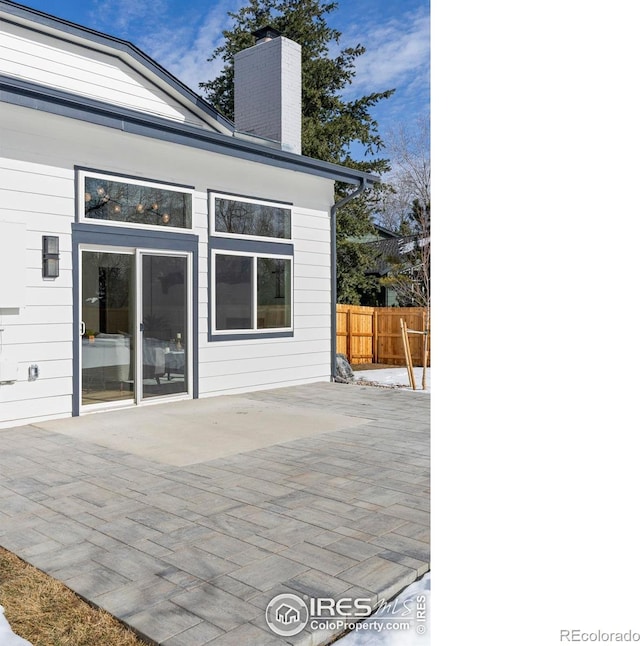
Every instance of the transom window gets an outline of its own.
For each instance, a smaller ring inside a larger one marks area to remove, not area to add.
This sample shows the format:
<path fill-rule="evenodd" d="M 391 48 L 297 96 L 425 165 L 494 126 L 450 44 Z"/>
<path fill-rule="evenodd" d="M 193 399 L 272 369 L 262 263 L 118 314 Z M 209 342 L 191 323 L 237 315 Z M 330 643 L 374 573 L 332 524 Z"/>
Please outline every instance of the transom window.
<path fill-rule="evenodd" d="M 108 176 L 96 176 L 84 175 L 84 217 L 89 219 L 151 226 L 188 229 L 192 229 L 192 196 L 191 192 L 172 189 L 149 182 L 125 181 L 116 180 Z"/>
<path fill-rule="evenodd" d="M 215 331 L 283 329 L 290 328 L 292 311 L 291 292 L 292 258 L 254 255 L 222 253 L 213 254 Z"/>
<path fill-rule="evenodd" d="M 215 205 L 214 232 L 218 233 L 247 236 L 252 236 L 285 239 L 291 239 L 291 209 L 284 207 L 267 204 L 255 201 L 249 201 L 219 197 L 215 197 Z"/>

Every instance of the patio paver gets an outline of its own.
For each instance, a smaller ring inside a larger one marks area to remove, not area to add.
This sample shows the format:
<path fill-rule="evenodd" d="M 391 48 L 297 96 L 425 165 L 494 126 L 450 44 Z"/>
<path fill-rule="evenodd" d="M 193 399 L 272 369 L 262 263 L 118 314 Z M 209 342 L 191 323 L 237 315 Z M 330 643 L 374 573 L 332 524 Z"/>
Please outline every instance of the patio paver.
<path fill-rule="evenodd" d="M 224 646 L 228 644 L 293 644 L 307 646 L 327 643 L 334 635 L 305 630 L 294 637 L 277 637 L 267 626 L 263 610 L 277 593 L 334 597 L 361 595 L 375 600 L 388 599 L 429 569 L 429 428 L 430 396 L 370 387 L 324 383 L 218 398 L 223 411 L 224 453 L 212 459 L 216 447 L 180 453 L 180 459 L 164 459 L 163 452 L 149 449 L 150 428 L 144 430 L 145 442 L 119 446 L 113 435 L 104 443 L 90 428 L 130 423 L 132 428 L 158 423 L 163 409 L 170 407 L 176 445 L 182 444 L 178 411 L 187 415 L 190 438 L 204 444 L 216 443 L 215 402 L 182 402 L 112 413 L 0 430 L 0 544 L 120 618 L 151 641 L 168 646 Z M 299 420 L 308 425 L 303 433 L 289 430 L 281 444 L 274 444 L 275 430 L 261 427 L 276 420 L 280 410 L 284 421 Z M 237 429 L 230 413 L 249 403 Z M 237 452 L 231 453 L 233 432 L 244 433 Z M 161 438 L 167 452 L 171 449 L 166 433 Z M 254 446 L 250 433 L 254 427 L 258 438 Z M 266 422 L 259 412 L 269 410 Z M 87 435 L 80 432 L 87 421 Z"/>

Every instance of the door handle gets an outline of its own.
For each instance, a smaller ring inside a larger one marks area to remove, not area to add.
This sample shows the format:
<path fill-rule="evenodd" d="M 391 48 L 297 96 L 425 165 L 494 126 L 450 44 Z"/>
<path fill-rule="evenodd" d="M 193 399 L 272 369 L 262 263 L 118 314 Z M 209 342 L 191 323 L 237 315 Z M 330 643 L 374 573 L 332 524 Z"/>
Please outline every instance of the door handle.
<path fill-rule="evenodd" d="M 81 321 L 80 328 L 80 333 L 83 337 L 86 331 L 86 326 L 84 322 L 85 321 Z"/>

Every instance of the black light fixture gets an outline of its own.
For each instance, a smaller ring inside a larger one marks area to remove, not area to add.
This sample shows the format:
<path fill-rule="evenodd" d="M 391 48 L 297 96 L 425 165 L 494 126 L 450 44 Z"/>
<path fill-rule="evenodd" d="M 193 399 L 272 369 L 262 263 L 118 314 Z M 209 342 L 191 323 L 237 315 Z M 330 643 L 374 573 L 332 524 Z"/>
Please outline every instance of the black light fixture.
<path fill-rule="evenodd" d="M 43 236 L 42 243 L 42 270 L 43 278 L 55 278 L 59 277 L 59 238 L 56 236 Z"/>

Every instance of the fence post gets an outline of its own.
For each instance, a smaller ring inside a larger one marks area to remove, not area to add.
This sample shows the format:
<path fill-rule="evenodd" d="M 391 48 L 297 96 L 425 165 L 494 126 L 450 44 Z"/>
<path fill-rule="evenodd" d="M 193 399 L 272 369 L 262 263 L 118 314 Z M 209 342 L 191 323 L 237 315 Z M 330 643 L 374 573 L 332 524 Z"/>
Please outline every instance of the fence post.
<path fill-rule="evenodd" d="M 347 320 L 346 321 L 346 330 L 347 334 L 346 341 L 346 349 L 347 359 L 350 364 L 352 362 L 351 351 L 351 311 L 348 309 L 346 313 Z"/>
<path fill-rule="evenodd" d="M 377 364 L 378 350 L 378 312 L 376 308 L 373 313 L 373 321 L 372 328 L 373 326 L 372 349 L 372 362 Z"/>

